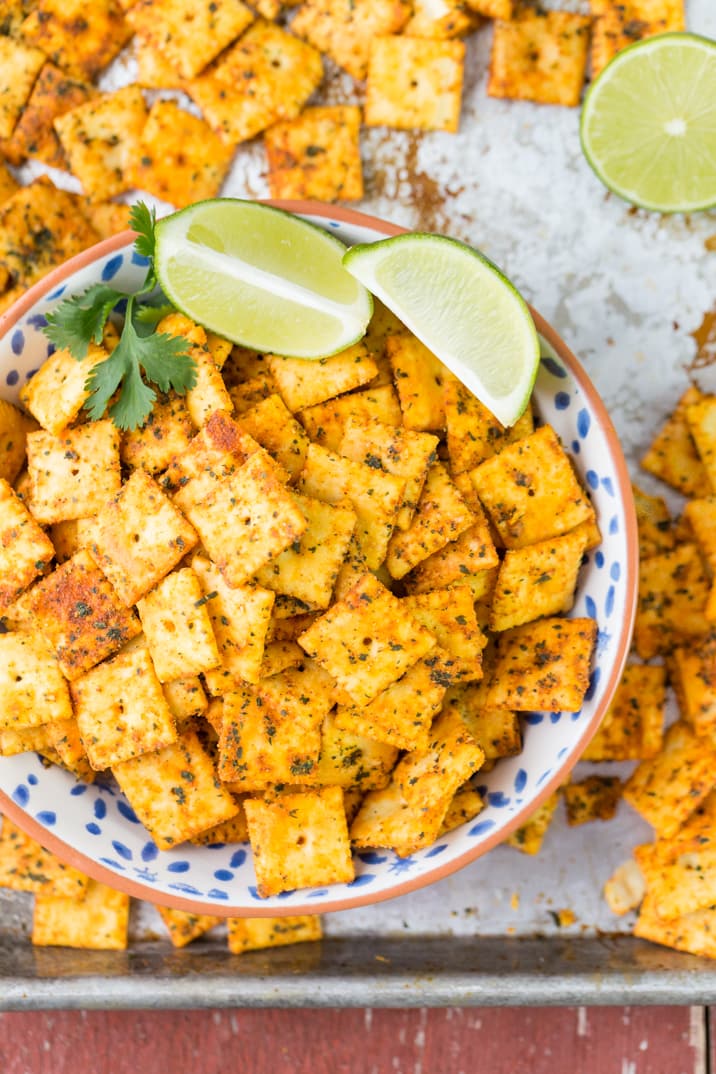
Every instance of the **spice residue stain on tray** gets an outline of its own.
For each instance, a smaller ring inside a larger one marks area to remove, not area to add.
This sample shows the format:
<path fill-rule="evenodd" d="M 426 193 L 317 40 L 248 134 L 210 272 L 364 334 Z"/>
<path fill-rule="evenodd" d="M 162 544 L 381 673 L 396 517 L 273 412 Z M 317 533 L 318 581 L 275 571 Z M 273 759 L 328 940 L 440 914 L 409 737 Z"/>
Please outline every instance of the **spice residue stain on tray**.
<path fill-rule="evenodd" d="M 690 333 L 695 341 L 697 350 L 694 358 L 687 368 L 691 372 L 712 365 L 716 362 L 716 303 L 711 310 L 706 312 L 700 325 L 694 332 Z"/>
<path fill-rule="evenodd" d="M 424 136 L 421 131 L 402 132 L 398 137 L 394 132 L 387 133 L 374 148 L 389 151 L 390 156 L 378 153 L 374 159 L 374 170 L 370 193 L 375 197 L 400 200 L 401 205 L 412 211 L 412 224 L 415 229 L 436 232 L 450 231 L 455 235 L 455 223 L 449 203 L 465 191 L 463 186 L 443 185 L 420 167 L 420 150 Z"/>

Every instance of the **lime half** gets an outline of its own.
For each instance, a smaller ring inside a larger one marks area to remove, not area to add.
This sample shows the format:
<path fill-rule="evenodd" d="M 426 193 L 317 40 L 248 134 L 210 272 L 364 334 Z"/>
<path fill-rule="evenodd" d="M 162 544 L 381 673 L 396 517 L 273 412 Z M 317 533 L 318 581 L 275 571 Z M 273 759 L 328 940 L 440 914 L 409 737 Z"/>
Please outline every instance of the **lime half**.
<path fill-rule="evenodd" d="M 621 51 L 604 69 L 586 94 L 581 119 L 581 138 L 584 154 L 596 174 L 611 191 L 641 207 L 663 212 L 694 211 L 716 205 L 716 42 L 693 34 L 673 33 L 648 38 Z"/>
<path fill-rule="evenodd" d="M 344 258 L 345 267 L 390 309 L 432 351 L 504 425 L 509 426 L 523 413 L 530 396 L 539 363 L 539 342 L 528 307 L 516 289 L 485 256 L 459 241 L 431 234 L 411 233 L 351 248 Z"/>
<path fill-rule="evenodd" d="M 346 246 L 332 235 L 294 215 L 255 202 L 220 198 L 197 203 L 156 223 L 155 267 L 160 285 L 171 302 L 192 319 L 229 340 L 260 351 L 311 359 L 336 353 L 363 337 L 372 312 L 372 300 L 368 292 L 341 265 Z"/>

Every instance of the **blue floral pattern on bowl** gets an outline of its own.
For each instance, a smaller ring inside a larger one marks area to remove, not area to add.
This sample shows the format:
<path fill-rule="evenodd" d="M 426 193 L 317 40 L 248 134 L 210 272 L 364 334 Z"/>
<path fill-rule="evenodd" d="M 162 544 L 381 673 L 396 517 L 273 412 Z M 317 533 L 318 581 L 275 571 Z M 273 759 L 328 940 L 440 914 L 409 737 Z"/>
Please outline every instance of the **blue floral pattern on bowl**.
<path fill-rule="evenodd" d="M 265 900 L 258 897 L 251 855 L 245 846 L 217 844 L 205 847 L 186 845 L 169 852 L 158 851 L 117 786 L 100 778 L 94 785 L 79 784 L 59 767 L 45 768 L 35 753 L 0 759 L 0 790 L 41 827 L 96 866 L 100 866 L 106 880 L 141 887 L 146 899 L 186 900 L 213 913 L 320 912 L 324 905 L 340 903 L 342 908 L 391 896 L 409 884 L 424 883 L 466 854 L 475 856 L 529 806 L 566 764 L 603 698 L 603 691 L 622 652 L 629 602 L 627 567 L 629 555 L 625 507 L 619 495 L 618 463 L 607 435 L 576 377 L 545 340 L 534 396 L 540 420 L 552 424 L 570 452 L 595 505 L 603 538 L 601 547 L 589 555 L 581 574 L 574 614 L 594 616 L 598 624 L 597 650 L 589 690 L 580 713 L 531 713 L 524 718 L 524 749 L 519 756 L 503 759 L 482 781 L 487 804 L 477 818 L 445 836 L 436 844 L 403 860 L 385 849 L 355 854 L 356 878 L 352 883 L 292 892 Z M 146 262 L 126 246 L 75 272 L 37 303 L 0 340 L 0 396 L 16 402 L 21 387 L 53 350 L 42 331 L 46 315 L 66 293 L 79 292 L 99 278 L 112 280 L 115 287 L 130 290 L 142 281 Z M 383 237 L 374 228 L 332 219 L 314 218 L 349 244 Z"/>

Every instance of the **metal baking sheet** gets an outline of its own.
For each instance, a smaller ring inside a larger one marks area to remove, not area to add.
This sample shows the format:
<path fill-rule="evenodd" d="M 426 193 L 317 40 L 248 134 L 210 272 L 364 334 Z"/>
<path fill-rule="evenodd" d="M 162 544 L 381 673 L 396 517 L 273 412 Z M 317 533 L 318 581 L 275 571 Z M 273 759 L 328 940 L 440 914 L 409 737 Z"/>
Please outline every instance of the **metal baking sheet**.
<path fill-rule="evenodd" d="M 502 847 L 437 885 L 391 901 L 326 917 L 324 942 L 232 958 L 226 951 L 221 927 L 184 951 L 172 951 L 153 907 L 135 907 L 128 953 L 102 953 L 32 948 L 28 939 L 30 898 L 0 891 L 0 1009 L 52 1007 L 143 1007 L 480 1004 L 645 1003 L 716 1003 L 716 965 L 632 939 L 632 917 L 614 919 L 600 897 L 603 883 L 636 843 L 651 839 L 650 829 L 623 803 L 614 822 L 569 829 L 559 815 L 537 859 Z M 610 410 L 633 471 L 652 434 L 694 374 L 708 390 L 716 388 L 716 254 L 705 245 L 716 233 L 716 213 L 669 217 L 635 211 L 602 189 L 579 150 L 578 110 L 488 99 L 485 90 L 491 31 L 488 26 L 469 39 L 464 104 L 459 135 L 367 130 L 362 137 L 367 197 L 356 207 L 409 227 L 443 232 L 471 242 L 500 264 L 581 359 Z M 262 146 L 258 143 L 240 148 L 225 192 L 238 196 L 267 197 Z M 690 29 L 716 38 L 716 8 L 711 0 L 687 0 L 687 22 Z M 320 98 L 330 103 L 356 98 L 352 80 L 333 71 Z M 120 60 L 103 79 L 106 89 L 132 78 L 132 61 Z M 585 10 L 582 0 L 560 0 L 547 6 Z M 571 910 L 575 920 L 567 927 L 556 923 L 559 910 Z M 630 767 L 601 765 L 583 769 L 624 773 Z M 74 181 L 55 172 L 57 184 L 72 187 Z M 644 474 L 639 481 L 650 491 L 657 487 Z M 25 179 L 40 170 L 29 164 Z"/>

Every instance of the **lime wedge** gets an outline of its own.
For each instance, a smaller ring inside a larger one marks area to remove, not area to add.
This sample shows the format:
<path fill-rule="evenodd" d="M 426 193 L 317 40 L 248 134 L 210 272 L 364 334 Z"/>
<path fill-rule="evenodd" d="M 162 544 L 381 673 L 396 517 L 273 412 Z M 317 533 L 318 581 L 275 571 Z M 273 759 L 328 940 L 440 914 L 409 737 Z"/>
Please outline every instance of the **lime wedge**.
<path fill-rule="evenodd" d="M 581 146 L 590 165 L 602 182 L 617 195 L 643 208 L 664 212 L 695 211 L 716 205 L 716 42 L 689 33 L 671 33 L 648 38 L 621 51 L 604 69 L 586 94 L 581 119 Z"/>
<path fill-rule="evenodd" d="M 530 396 L 539 363 L 539 342 L 528 307 L 514 286 L 483 254 L 455 240 L 433 234 L 411 233 L 351 248 L 344 258 L 344 266 L 390 309 L 428 347 L 505 426 L 513 424 L 524 411 Z"/>
<path fill-rule="evenodd" d="M 170 301 L 189 317 L 223 337 L 256 350 L 313 360 L 342 350 L 363 337 L 373 309 L 370 294 L 341 266 L 346 247 L 334 236 L 296 216 L 255 202 L 223 198 L 199 202 L 156 223 L 155 265 L 159 283 Z"/>

